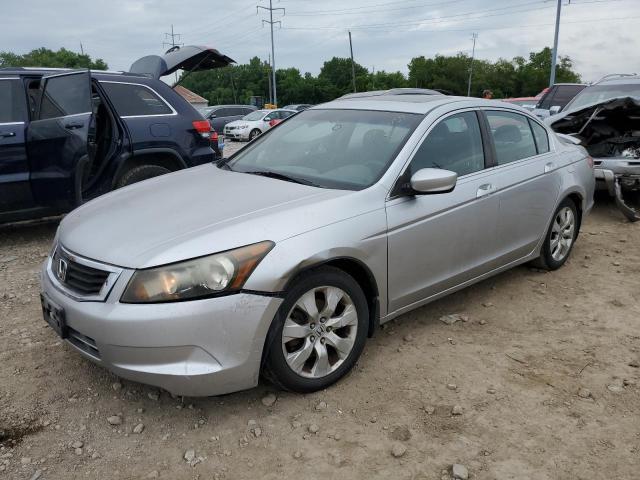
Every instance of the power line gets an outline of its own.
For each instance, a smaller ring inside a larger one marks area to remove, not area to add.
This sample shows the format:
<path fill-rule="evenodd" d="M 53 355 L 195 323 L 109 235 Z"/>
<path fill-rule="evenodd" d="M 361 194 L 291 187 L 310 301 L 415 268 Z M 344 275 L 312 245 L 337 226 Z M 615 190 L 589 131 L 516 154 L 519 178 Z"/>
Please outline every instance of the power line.
<path fill-rule="evenodd" d="M 471 0 L 449 0 L 447 1 L 442 1 L 412 6 L 397 7 L 391 8 L 378 9 L 373 7 L 384 5 L 382 4 L 364 6 L 333 10 L 320 10 L 294 13 L 290 13 L 289 16 L 307 16 L 330 15 L 340 14 L 343 15 L 358 15 L 372 13 L 384 13 L 392 11 L 407 10 L 447 5 L 464 2 Z"/>
<path fill-rule="evenodd" d="M 272 0 L 269 0 L 269 8 L 262 6 L 256 6 L 256 14 L 261 9 L 269 11 L 269 20 L 262 20 L 263 25 L 266 23 L 270 25 L 271 41 L 271 51 L 272 73 L 273 102 L 273 104 L 277 106 L 276 72 L 273 28 L 274 24 L 279 24 L 281 28 L 282 24 L 281 21 L 273 21 L 273 11 L 282 11 L 283 17 L 286 13 L 285 8 L 273 8 L 272 4 Z"/>
<path fill-rule="evenodd" d="M 172 23 L 171 28 L 171 32 L 169 33 L 165 32 L 165 39 L 169 38 L 172 40 L 169 42 L 163 42 L 163 48 L 167 47 L 165 46 L 169 46 L 173 49 L 177 46 L 181 46 L 185 44 L 181 43 L 177 43 L 175 39 L 180 40 L 182 34 L 178 34 L 174 33 L 174 27 Z M 175 81 L 177 84 L 178 80 L 178 74 L 176 70 L 175 75 Z"/>
<path fill-rule="evenodd" d="M 468 91 L 467 96 L 470 97 L 471 90 L 471 86 L 473 70 L 473 64 L 475 56 L 475 51 L 476 41 L 478 37 L 478 33 L 473 33 L 472 35 L 472 39 L 473 43 L 471 59 L 469 71 L 468 86 Z"/>

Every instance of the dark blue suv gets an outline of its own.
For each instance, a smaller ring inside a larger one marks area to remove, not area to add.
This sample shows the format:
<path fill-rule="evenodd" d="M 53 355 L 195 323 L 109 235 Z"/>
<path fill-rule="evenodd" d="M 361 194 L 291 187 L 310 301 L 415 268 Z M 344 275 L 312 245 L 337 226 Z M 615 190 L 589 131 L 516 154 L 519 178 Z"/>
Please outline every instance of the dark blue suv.
<path fill-rule="evenodd" d="M 64 213 L 101 194 L 148 178 L 216 160 L 217 142 L 212 145 L 209 123 L 185 100 L 159 78 L 181 69 L 188 72 L 226 66 L 234 61 L 209 47 L 174 47 L 163 56 L 151 55 L 136 61 L 127 72 L 89 71 L 24 68 L 0 68 L 0 223 L 23 220 Z"/>

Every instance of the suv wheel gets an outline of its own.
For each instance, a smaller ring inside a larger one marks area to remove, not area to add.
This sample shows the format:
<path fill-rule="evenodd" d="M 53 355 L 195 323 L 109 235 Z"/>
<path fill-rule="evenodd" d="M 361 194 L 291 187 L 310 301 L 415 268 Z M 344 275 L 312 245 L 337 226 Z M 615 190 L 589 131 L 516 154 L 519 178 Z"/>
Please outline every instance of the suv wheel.
<path fill-rule="evenodd" d="M 154 165 L 142 165 L 133 168 L 125 172 L 117 183 L 117 188 L 119 188 L 130 185 L 137 182 L 155 177 L 166 174 L 172 171 L 162 166 Z"/>
<path fill-rule="evenodd" d="M 267 345 L 268 351 L 265 358 L 264 374 L 275 384 L 284 390 L 306 393 L 324 389 L 337 381 L 351 370 L 363 350 L 367 335 L 369 313 L 365 295 L 356 281 L 341 270 L 331 267 L 322 267 L 301 276 L 287 294 L 270 328 Z"/>

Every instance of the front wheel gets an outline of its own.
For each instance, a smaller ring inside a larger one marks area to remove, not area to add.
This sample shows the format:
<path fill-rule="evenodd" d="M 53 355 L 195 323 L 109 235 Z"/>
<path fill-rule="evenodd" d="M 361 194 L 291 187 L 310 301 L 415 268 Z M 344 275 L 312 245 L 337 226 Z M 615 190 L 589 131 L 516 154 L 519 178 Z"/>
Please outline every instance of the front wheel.
<path fill-rule="evenodd" d="M 555 270 L 559 268 L 567 261 L 578 234 L 578 219 L 577 208 L 575 204 L 571 199 L 566 198 L 559 206 L 554 214 L 553 219 L 544 241 L 540 256 L 535 263 L 540 267 L 551 270 Z"/>
<path fill-rule="evenodd" d="M 263 372 L 273 383 L 286 390 L 307 393 L 323 389 L 336 382 L 351 370 L 363 350 L 367 335 L 369 313 L 365 295 L 356 281 L 341 270 L 331 267 L 323 267 L 312 271 L 299 278 L 286 296 L 272 324 L 268 337 L 266 361 Z"/>
<path fill-rule="evenodd" d="M 250 141 L 254 139 L 262 133 L 259 129 L 254 129 L 250 132 L 249 137 L 249 139 Z"/>

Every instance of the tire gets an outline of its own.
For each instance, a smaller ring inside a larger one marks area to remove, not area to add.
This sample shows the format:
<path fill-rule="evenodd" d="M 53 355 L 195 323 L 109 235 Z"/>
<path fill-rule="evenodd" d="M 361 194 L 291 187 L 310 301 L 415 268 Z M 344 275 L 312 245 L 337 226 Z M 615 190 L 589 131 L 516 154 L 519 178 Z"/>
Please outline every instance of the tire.
<path fill-rule="evenodd" d="M 331 267 L 322 267 L 301 275 L 288 292 L 271 325 L 265 347 L 267 349 L 263 369 L 264 376 L 281 389 L 302 393 L 308 393 L 327 388 L 348 373 L 356 363 L 365 345 L 368 331 L 369 315 L 367 300 L 361 288 L 353 278 L 341 270 Z M 332 308 L 328 298 L 334 299 L 336 307 Z M 318 315 L 311 317 L 306 311 L 314 312 Z M 290 336 L 284 337 L 285 325 Z M 339 351 L 334 345 L 341 346 Z"/>
<path fill-rule="evenodd" d="M 249 141 L 250 141 L 254 139 L 262 133 L 259 129 L 254 129 L 250 132 L 249 137 Z"/>
<path fill-rule="evenodd" d="M 136 183 L 140 181 L 163 175 L 171 172 L 172 171 L 162 166 L 154 165 L 142 165 L 133 168 L 125 172 L 121 177 L 117 183 L 117 188 L 119 188 Z"/>
<path fill-rule="evenodd" d="M 573 248 L 578 234 L 579 226 L 579 219 L 576 205 L 569 197 L 563 200 L 554 213 L 552 220 L 545 237 L 540 256 L 532 263 L 537 267 L 549 270 L 557 270 L 566 262 Z M 555 241 L 560 237 L 560 242 Z M 570 225 L 571 229 L 569 226 L 563 227 L 563 225 Z"/>

